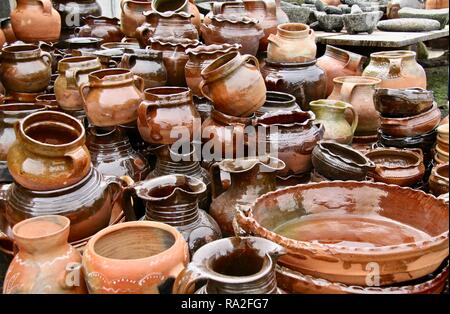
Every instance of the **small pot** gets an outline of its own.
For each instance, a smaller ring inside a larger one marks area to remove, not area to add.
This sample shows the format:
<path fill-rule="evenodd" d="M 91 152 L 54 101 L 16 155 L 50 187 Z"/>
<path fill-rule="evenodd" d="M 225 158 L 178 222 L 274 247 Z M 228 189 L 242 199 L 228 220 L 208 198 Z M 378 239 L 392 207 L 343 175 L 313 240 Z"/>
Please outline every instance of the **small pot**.
<path fill-rule="evenodd" d="M 430 110 L 433 105 L 433 92 L 425 90 L 421 88 L 392 89 L 386 88 L 379 88 L 375 90 L 374 99 L 374 104 L 376 109 L 383 117 L 396 118 L 403 118 L 415 116 Z"/>
<path fill-rule="evenodd" d="M 112 42 L 116 42 L 121 41 L 124 35 L 120 29 L 119 20 L 118 18 L 112 18 L 101 16 L 88 16 L 83 18 L 85 25 L 81 27 L 77 27 L 74 32 L 76 36 L 81 37 L 94 37 L 102 39 L 102 43 Z"/>
<path fill-rule="evenodd" d="M 438 196 L 449 192 L 449 164 L 447 161 L 447 163 L 436 165 L 438 166 L 434 167 L 431 173 L 429 180 L 429 186 L 430 192 L 431 192 L 436 196 Z"/>
<path fill-rule="evenodd" d="M 280 92 L 266 91 L 266 100 L 263 106 L 257 111 L 254 113 L 258 116 L 268 113 L 273 113 L 279 111 L 293 111 L 300 110 L 300 108 L 296 101 L 295 97 L 289 94 Z"/>

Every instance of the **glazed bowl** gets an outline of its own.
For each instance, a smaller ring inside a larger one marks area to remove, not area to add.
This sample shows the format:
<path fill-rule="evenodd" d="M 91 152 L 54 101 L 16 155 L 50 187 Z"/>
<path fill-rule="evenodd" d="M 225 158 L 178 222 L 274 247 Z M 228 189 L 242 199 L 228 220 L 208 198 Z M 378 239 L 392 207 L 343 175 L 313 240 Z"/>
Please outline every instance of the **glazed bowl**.
<path fill-rule="evenodd" d="M 383 15 L 383 11 L 374 11 L 370 12 L 365 12 L 357 14 L 343 14 L 343 20 L 346 31 L 350 34 L 354 34 L 364 32 L 371 34 L 374 30 L 378 22 Z"/>
<path fill-rule="evenodd" d="M 348 181 L 333 181 L 294 186 L 265 194 L 249 206 L 239 207 L 236 217 L 241 233 L 266 238 L 286 248 L 289 253 L 278 260 L 279 265 L 307 275 L 345 284 L 367 286 L 366 279 L 374 275 L 373 270 L 377 270 L 380 286 L 390 285 L 420 278 L 435 271 L 449 254 L 448 240 L 449 214 L 447 206 L 444 201 L 424 192 L 402 187 L 380 183 Z"/>
<path fill-rule="evenodd" d="M 439 164 L 433 168 L 429 179 L 429 186 L 430 192 L 436 196 L 440 196 L 441 195 L 449 192 L 449 164 L 448 162 L 444 164 Z"/>
<path fill-rule="evenodd" d="M 379 88 L 375 90 L 374 99 L 374 104 L 377 111 L 384 117 L 401 118 L 414 116 L 430 110 L 433 105 L 433 92 L 420 88 L 395 89 L 385 88 Z"/>
<path fill-rule="evenodd" d="M 430 132 L 416 136 L 406 137 L 395 137 L 384 134 L 380 129 L 378 132 L 378 144 L 385 147 L 408 148 L 421 148 L 425 156 L 432 148 L 435 144 L 437 131 L 433 130 Z"/>

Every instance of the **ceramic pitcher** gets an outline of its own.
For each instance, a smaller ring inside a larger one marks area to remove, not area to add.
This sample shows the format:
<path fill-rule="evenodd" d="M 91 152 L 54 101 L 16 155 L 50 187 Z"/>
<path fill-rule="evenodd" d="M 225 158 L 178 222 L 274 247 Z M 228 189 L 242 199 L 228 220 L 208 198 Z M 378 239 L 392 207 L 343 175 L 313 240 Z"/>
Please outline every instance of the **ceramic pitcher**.
<path fill-rule="evenodd" d="M 124 35 L 120 29 L 120 20 L 117 18 L 111 18 L 103 16 L 88 16 L 84 18 L 85 26 L 75 28 L 74 32 L 76 36 L 83 37 L 94 37 L 103 39 L 102 43 L 115 42 L 119 42 L 123 39 Z"/>

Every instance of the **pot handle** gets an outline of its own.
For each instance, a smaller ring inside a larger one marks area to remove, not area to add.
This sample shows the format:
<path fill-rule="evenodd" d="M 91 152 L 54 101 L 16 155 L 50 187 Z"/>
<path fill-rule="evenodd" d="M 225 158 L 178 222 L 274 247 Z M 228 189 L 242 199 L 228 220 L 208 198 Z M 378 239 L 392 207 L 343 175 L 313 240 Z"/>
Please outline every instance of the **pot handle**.
<path fill-rule="evenodd" d="M 6 208 L 5 206 L 7 201 L 6 196 L 7 196 L 7 192 L 9 189 L 11 185 L 12 184 L 4 184 L 0 185 L 0 216 L 1 216 L 5 217 Z M 13 242 L 7 235 L 0 230 L 0 241 Z M 1 217 L 0 217 L 0 219 L 4 219 Z"/>
<path fill-rule="evenodd" d="M 310 28 L 309 35 L 307 36 L 311 39 L 314 39 L 315 41 L 315 31 L 314 30 Z"/>
<path fill-rule="evenodd" d="M 43 8 L 43 13 L 47 15 L 51 14 L 52 12 L 52 8 L 53 8 L 51 0 L 38 0 L 39 4 L 40 2 Z"/>
<path fill-rule="evenodd" d="M 243 204 L 236 206 L 236 211 L 234 219 L 235 223 L 234 229 L 235 233 L 236 231 L 240 232 L 235 234 L 238 235 L 249 236 L 253 235 L 250 230 L 249 227 L 251 227 L 253 220 L 247 215 L 249 215 L 250 207 L 247 205 L 241 205 Z M 244 229 L 243 226 L 247 226 L 247 230 Z"/>
<path fill-rule="evenodd" d="M 41 56 L 44 60 L 44 61 L 47 65 L 51 67 L 52 66 L 52 62 L 53 58 L 52 58 L 51 54 L 45 51 L 41 51 Z"/>
<path fill-rule="evenodd" d="M 342 98 L 342 101 L 349 103 L 351 103 L 351 99 L 352 93 L 357 84 L 356 83 L 344 82 L 341 89 L 340 93 Z"/>
<path fill-rule="evenodd" d="M 276 17 L 277 15 L 276 9 L 276 5 L 275 0 L 265 0 L 264 3 L 266 14 L 266 16 Z"/>
<path fill-rule="evenodd" d="M 392 58 L 394 59 L 389 59 L 389 75 L 395 77 L 399 77 L 401 72 L 401 67 L 402 59 L 400 58 Z"/>
<path fill-rule="evenodd" d="M 136 87 L 138 88 L 140 92 L 143 92 L 145 88 L 145 83 L 143 78 L 139 76 L 135 75 L 134 76 L 134 82 Z"/>
<path fill-rule="evenodd" d="M 214 199 L 224 192 L 224 190 L 220 175 L 221 171 L 218 162 L 214 162 L 211 166 L 209 170 L 211 181 L 211 193 L 212 199 Z"/>
<path fill-rule="evenodd" d="M 243 62 L 244 63 L 253 63 L 254 66 L 258 69 L 259 69 L 259 63 L 258 59 L 255 56 L 247 54 L 242 56 Z"/>
<path fill-rule="evenodd" d="M 407 150 L 409 150 L 418 154 L 419 154 L 422 159 L 422 161 L 424 157 L 422 149 L 418 148 L 410 148 Z"/>
<path fill-rule="evenodd" d="M 209 100 L 210 102 L 214 103 L 213 101 L 204 89 L 205 85 L 207 84 L 206 81 L 202 80 L 199 85 L 199 88 L 203 96 Z"/>
<path fill-rule="evenodd" d="M 353 120 L 351 125 L 351 129 L 353 135 L 354 134 L 358 125 L 359 120 L 358 113 L 351 104 L 347 103 L 345 108 L 348 109 L 352 112 Z"/>
<path fill-rule="evenodd" d="M 172 292 L 174 294 L 193 294 L 195 291 L 195 283 L 200 280 L 207 279 L 203 274 L 198 268 L 198 267 L 191 263 L 185 268 L 180 272 L 175 281 Z"/>
<path fill-rule="evenodd" d="M 126 188 L 134 184 L 134 181 L 128 176 L 123 176 L 119 177 L 113 176 L 105 176 L 105 182 L 106 180 L 108 187 L 112 188 L 113 195 L 112 200 L 112 204 L 115 204 L 123 193 Z"/>
<path fill-rule="evenodd" d="M 67 84 L 73 87 L 78 87 L 78 69 L 74 68 L 76 69 L 70 69 L 65 72 L 65 75 L 67 80 Z"/>
<path fill-rule="evenodd" d="M 120 7 L 121 5 L 121 9 L 124 13 L 125 10 L 128 5 L 128 3 L 132 1 L 133 0 L 124 0 L 126 1 L 122 1 Z"/>
<path fill-rule="evenodd" d="M 269 42 L 277 47 L 280 47 L 281 45 L 281 43 L 279 41 L 279 37 L 274 34 L 270 34 L 268 38 L 267 37 L 268 42 Z"/>
<path fill-rule="evenodd" d="M 151 127 L 148 122 L 147 117 L 147 112 L 149 107 L 152 106 L 152 105 L 144 101 L 140 103 L 140 104 L 138 107 L 137 113 L 140 124 L 149 128 L 149 134 L 151 134 Z"/>
<path fill-rule="evenodd" d="M 108 68 L 117 68 L 119 64 L 118 63 L 117 61 L 113 60 L 109 60 L 108 63 Z"/>
<path fill-rule="evenodd" d="M 133 54 L 131 54 L 125 53 L 127 54 L 123 54 L 121 61 L 121 66 L 126 68 L 129 69 L 133 67 L 135 65 L 137 56 Z"/>
<path fill-rule="evenodd" d="M 85 95 L 85 89 L 89 89 L 90 87 L 89 81 L 88 83 L 84 83 L 79 86 L 79 91 L 83 102 L 86 106 L 87 101 L 86 103 L 86 99 L 85 97 L 87 93 Z"/>
<path fill-rule="evenodd" d="M 349 53 L 349 57 L 348 61 L 344 67 L 345 68 L 349 69 L 352 71 L 357 71 L 359 67 L 360 68 L 361 68 L 361 64 L 364 57 L 361 55 L 353 53 Z"/>
<path fill-rule="evenodd" d="M 83 146 L 76 149 L 66 153 L 64 156 L 71 159 L 72 161 L 73 169 L 71 177 L 75 176 L 83 172 L 83 171 L 89 163 L 90 165 L 90 158 L 87 163 L 86 161 L 85 156 L 87 153 L 89 157 L 89 154 Z"/>
<path fill-rule="evenodd" d="M 150 26 L 142 25 L 136 29 L 136 37 L 142 49 L 148 45 L 148 41 L 151 36 L 150 34 L 151 30 Z"/>

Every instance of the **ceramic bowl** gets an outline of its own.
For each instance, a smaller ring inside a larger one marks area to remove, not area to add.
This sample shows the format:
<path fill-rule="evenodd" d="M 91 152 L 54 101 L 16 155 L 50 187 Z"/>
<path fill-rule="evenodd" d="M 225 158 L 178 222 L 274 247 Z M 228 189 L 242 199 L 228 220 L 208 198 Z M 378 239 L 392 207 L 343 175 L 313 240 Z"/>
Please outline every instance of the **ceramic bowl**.
<path fill-rule="evenodd" d="M 444 164 L 439 164 L 433 168 L 429 179 L 429 186 L 430 192 L 434 194 L 435 196 L 439 196 L 441 195 L 449 192 L 449 164 L 448 162 Z"/>
<path fill-rule="evenodd" d="M 418 88 L 399 89 L 379 88 L 375 90 L 374 99 L 375 109 L 384 117 L 400 118 L 414 116 L 422 113 L 430 109 L 433 104 L 433 92 Z"/>

